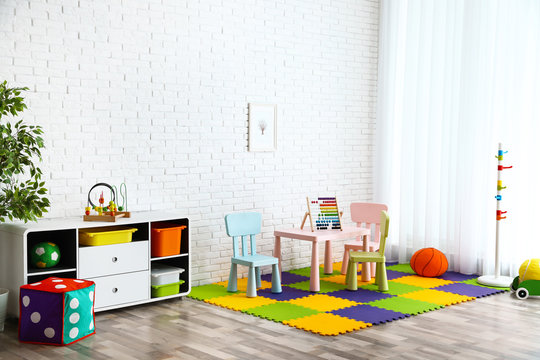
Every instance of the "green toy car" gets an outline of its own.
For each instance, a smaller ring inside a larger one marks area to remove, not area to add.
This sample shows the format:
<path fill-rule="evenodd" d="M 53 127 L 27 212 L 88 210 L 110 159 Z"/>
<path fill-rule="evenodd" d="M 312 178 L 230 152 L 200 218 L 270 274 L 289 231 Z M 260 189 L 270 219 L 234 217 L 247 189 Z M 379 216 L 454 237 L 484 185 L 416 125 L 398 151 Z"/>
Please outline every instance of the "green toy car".
<path fill-rule="evenodd" d="M 519 276 L 516 276 L 513 281 L 511 287 L 512 292 L 515 292 L 516 297 L 519 299 L 525 299 L 531 296 L 540 296 L 540 280 L 527 280 L 520 282 L 519 280 Z"/>
<path fill-rule="evenodd" d="M 519 270 L 520 275 L 515 277 L 511 285 L 511 289 L 515 294 L 518 299 L 526 299 L 530 296 L 540 296 L 540 259 L 532 259 L 524 262 L 521 266 Z"/>

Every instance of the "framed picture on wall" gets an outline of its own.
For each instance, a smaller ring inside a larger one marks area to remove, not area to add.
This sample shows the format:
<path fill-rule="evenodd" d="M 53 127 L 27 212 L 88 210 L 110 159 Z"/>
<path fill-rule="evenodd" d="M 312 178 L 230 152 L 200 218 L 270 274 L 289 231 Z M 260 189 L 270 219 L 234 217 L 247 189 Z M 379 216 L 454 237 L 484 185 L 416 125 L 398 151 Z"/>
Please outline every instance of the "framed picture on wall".
<path fill-rule="evenodd" d="M 249 125 L 248 134 L 248 151 L 275 151 L 277 147 L 277 105 L 273 104 L 262 104 L 248 103 L 248 121 Z"/>

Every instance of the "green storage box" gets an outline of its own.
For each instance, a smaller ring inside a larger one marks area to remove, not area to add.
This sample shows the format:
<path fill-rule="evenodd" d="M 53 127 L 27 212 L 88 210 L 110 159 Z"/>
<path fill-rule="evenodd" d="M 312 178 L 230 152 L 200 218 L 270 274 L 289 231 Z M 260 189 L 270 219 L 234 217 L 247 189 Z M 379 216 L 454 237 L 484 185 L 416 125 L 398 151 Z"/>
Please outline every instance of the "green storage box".
<path fill-rule="evenodd" d="M 174 295 L 178 294 L 180 289 L 180 285 L 184 283 L 185 282 L 184 280 L 180 280 L 180 281 L 168 284 L 158 285 L 152 285 L 151 288 L 151 296 L 152 298 L 159 297 Z"/>

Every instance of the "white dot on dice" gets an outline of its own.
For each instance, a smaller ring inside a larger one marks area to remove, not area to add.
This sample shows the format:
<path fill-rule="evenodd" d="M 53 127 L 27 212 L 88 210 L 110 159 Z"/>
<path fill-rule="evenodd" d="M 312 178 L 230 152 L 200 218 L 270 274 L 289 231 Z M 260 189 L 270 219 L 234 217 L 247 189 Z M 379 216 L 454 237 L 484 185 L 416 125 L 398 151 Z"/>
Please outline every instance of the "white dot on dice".
<path fill-rule="evenodd" d="M 54 337 L 55 333 L 54 329 L 49 327 L 44 330 L 44 334 L 47 338 L 51 338 Z"/>
<path fill-rule="evenodd" d="M 30 318 L 33 323 L 37 323 L 41 320 L 41 316 L 39 312 L 33 312 L 30 317 Z"/>
<path fill-rule="evenodd" d="M 73 313 L 70 317 L 69 319 L 72 324 L 74 324 L 78 322 L 80 318 L 80 315 L 77 313 Z"/>
<path fill-rule="evenodd" d="M 79 300 L 75 298 L 70 301 L 70 305 L 71 309 L 75 309 L 78 308 L 79 304 Z"/>

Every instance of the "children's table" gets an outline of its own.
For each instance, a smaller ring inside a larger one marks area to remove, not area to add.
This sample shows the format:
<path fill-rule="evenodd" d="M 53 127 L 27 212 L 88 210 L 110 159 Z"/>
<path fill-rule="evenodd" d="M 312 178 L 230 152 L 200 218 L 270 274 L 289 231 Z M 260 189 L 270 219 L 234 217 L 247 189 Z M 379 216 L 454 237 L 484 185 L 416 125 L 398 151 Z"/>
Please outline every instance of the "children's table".
<path fill-rule="evenodd" d="M 349 227 L 344 227 L 343 230 L 317 230 L 313 231 L 309 228 L 299 229 L 301 228 L 294 228 L 274 231 L 275 240 L 274 247 L 274 256 L 278 258 L 279 262 L 279 270 L 281 273 L 281 237 L 308 241 L 312 241 L 312 255 L 311 264 L 310 287 L 310 291 L 315 292 L 320 291 L 319 266 L 319 258 L 318 243 L 324 241 L 325 245 L 324 274 L 333 274 L 331 241 L 336 240 L 342 240 L 351 238 L 355 238 L 359 236 L 363 237 L 364 244 L 367 242 L 367 235 L 370 235 L 370 230 L 365 228 L 351 226 Z M 363 271 L 362 275 L 368 277 L 369 273 Z M 370 268 L 366 266 L 362 268 Z"/>

